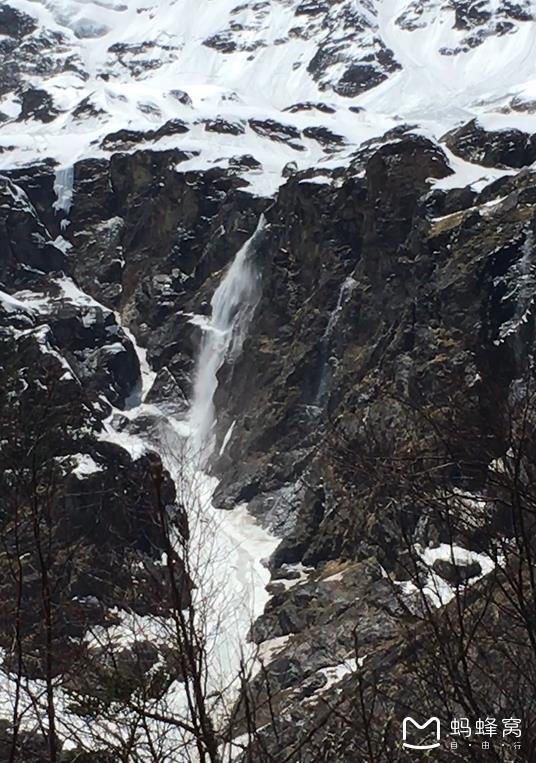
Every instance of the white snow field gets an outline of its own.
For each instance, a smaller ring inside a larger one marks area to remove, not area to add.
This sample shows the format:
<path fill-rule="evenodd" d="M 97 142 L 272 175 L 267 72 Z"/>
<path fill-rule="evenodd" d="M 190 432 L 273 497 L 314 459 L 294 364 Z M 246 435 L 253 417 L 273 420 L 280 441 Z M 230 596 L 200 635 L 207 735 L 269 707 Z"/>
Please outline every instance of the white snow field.
<path fill-rule="evenodd" d="M 533 3 L 519 0 L 520 11 L 506 20 L 500 3 L 488 0 L 489 20 L 468 30 L 456 22 L 455 8 L 464 4 L 432 0 L 423 5 L 411 0 L 340 0 L 326 4 L 293 0 L 130 0 L 126 2 L 80 2 L 76 0 L 10 0 L 10 5 L 35 20 L 37 28 L 23 39 L 42 45 L 48 61 L 39 66 L 31 57 L 17 68 L 22 86 L 43 89 L 51 96 L 55 112 L 50 122 L 22 115 L 20 90 L 8 88 L 0 100 L 0 168 L 30 163 L 47 156 L 60 162 L 60 183 L 70 180 L 69 169 L 81 157 L 106 155 L 115 148 L 102 146 L 104 136 L 122 129 L 153 131 L 171 119 L 181 119 L 189 131 L 127 146 L 127 151 L 147 144 L 159 149 L 175 147 L 192 154 L 190 160 L 178 165 L 180 170 L 227 164 L 232 156 L 250 154 L 263 164 L 261 169 L 245 173 L 252 193 L 271 195 L 280 183 L 282 168 L 292 160 L 298 168 L 338 166 L 365 140 L 406 122 L 438 140 L 451 127 L 477 117 L 485 127 L 535 129 L 536 75 L 536 26 Z M 355 61 L 363 62 L 365 55 L 377 59 L 373 66 L 385 79 L 376 86 L 348 97 L 340 93 L 345 70 Z M 269 119 L 291 128 L 295 138 L 266 136 L 248 121 Z M 303 133 L 306 128 L 324 127 L 342 139 L 329 145 Z M 239 135 L 206 128 L 215 119 L 239 126 Z M 389 50 L 395 63 L 378 64 L 381 51 Z M 69 208 L 69 188 L 59 194 L 58 205 Z M 307 102 L 308 108 L 289 108 Z"/>

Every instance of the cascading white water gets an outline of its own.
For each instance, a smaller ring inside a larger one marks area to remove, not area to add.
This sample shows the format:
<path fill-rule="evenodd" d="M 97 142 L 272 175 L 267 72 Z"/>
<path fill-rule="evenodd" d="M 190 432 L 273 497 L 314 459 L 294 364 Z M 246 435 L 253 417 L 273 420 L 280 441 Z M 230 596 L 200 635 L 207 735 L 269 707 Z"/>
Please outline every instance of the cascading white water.
<path fill-rule="evenodd" d="M 218 385 L 217 373 L 226 359 L 234 360 L 240 352 L 250 321 L 257 306 L 261 294 L 260 277 L 254 258 L 266 225 L 265 217 L 261 215 L 255 232 L 237 253 L 230 267 L 215 292 L 211 301 L 212 313 L 209 323 L 205 325 L 195 378 L 190 413 L 190 422 L 194 451 L 203 462 L 211 454 L 213 443 L 212 431 L 215 417 L 213 398 Z"/>
<path fill-rule="evenodd" d="M 197 626 L 208 656 L 206 682 L 210 713 L 215 723 L 226 723 L 239 690 L 241 664 L 252 665 L 255 655 L 255 646 L 247 642 L 247 634 L 253 621 L 261 614 L 269 597 L 266 588 L 270 575 L 263 561 L 273 553 L 279 542 L 249 514 L 245 503 L 238 504 L 232 511 L 220 511 L 213 506 L 211 499 L 218 481 L 202 468 L 212 453 L 215 412 L 213 399 L 218 383 L 217 372 L 225 361 L 236 359 L 242 349 L 245 336 L 261 295 L 261 282 L 256 255 L 266 228 L 266 220 L 261 216 L 255 232 L 236 254 L 212 297 L 212 316 L 206 320 L 197 362 L 191 406 L 186 421 L 179 410 L 175 417 L 169 407 L 144 402 L 145 385 L 133 398 L 133 407 L 116 413 L 122 423 L 116 428 L 111 420 L 104 437 L 130 450 L 156 449 L 175 483 L 177 499 L 187 509 L 190 534 L 188 553 L 189 570 L 195 581 L 193 596 Z M 165 699 L 168 714 L 179 718 L 188 717 L 185 695 L 179 683 L 171 687 Z M 153 423 L 148 432 L 130 431 L 125 425 L 125 418 L 133 422 L 140 416 Z M 144 351 L 136 345 L 134 336 L 130 335 L 139 358 L 143 376 L 149 386 L 152 379 L 147 371 Z M 189 760 L 196 760 L 194 745 L 188 751 Z"/>
<path fill-rule="evenodd" d="M 332 335 L 341 315 L 344 306 L 350 298 L 357 284 L 355 279 L 350 276 L 343 281 L 340 289 L 336 306 L 331 314 L 329 319 L 321 341 L 321 373 L 314 405 L 321 406 L 326 402 L 326 398 L 329 392 L 329 383 L 330 377 L 329 360 L 328 356 Z"/>
<path fill-rule="evenodd" d="M 353 277 L 349 276 L 343 282 L 340 288 L 337 304 L 328 321 L 323 337 L 323 342 L 329 342 L 335 327 L 339 319 L 343 307 L 350 297 L 357 283 Z"/>

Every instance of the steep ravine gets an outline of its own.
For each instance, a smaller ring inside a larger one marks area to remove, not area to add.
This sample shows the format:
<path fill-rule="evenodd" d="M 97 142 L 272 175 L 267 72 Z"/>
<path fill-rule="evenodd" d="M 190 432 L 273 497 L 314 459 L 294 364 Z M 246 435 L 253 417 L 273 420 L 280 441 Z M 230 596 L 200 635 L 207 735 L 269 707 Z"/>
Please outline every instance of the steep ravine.
<path fill-rule="evenodd" d="M 265 221 L 261 214 L 257 229 L 236 254 L 212 296 L 210 316 L 192 316 L 192 322 L 200 324 L 202 333 L 195 368 L 190 405 L 185 410 L 169 399 L 165 405 L 145 402 L 156 376 L 147 366 L 145 353 L 130 334 L 140 362 L 142 385 L 139 401 L 125 411 L 113 410 L 108 426 L 108 438 L 130 451 L 145 447 L 158 453 L 174 481 L 179 502 L 186 512 L 189 525 L 189 562 L 196 589 L 193 601 L 208 653 L 207 690 L 209 696 L 219 696 L 213 708 L 214 718 L 223 724 L 238 693 L 242 665 L 250 670 L 256 647 L 246 639 L 252 624 L 263 611 L 268 599 L 266 588 L 269 580 L 267 561 L 278 543 L 248 512 L 246 503 L 237 504 L 231 511 L 221 512 L 213 508 L 212 497 L 219 481 L 205 471 L 213 453 L 216 416 L 213 399 L 218 383 L 217 373 L 224 361 L 231 362 L 239 356 L 261 291 L 258 257 L 263 244 Z M 180 687 L 172 690 L 180 694 Z"/>

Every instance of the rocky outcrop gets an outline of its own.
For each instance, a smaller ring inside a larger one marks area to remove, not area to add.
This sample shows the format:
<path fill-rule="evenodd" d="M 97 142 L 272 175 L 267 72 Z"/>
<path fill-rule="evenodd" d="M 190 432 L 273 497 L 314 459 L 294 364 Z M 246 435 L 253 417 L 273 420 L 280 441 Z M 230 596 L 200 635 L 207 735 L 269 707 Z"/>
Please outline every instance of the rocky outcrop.
<path fill-rule="evenodd" d="M 171 119 L 155 130 L 138 131 L 134 130 L 124 129 L 109 134 L 104 137 L 101 144 L 103 148 L 116 150 L 128 148 L 129 144 L 137 144 L 147 142 L 156 142 L 163 138 L 183 134 L 188 132 L 189 128 L 183 120 L 179 119 Z"/>
<path fill-rule="evenodd" d="M 536 134 L 529 134 L 517 129 L 487 130 L 480 126 L 475 119 L 467 124 L 448 133 L 444 138 L 446 145 L 456 154 L 469 161 L 489 167 L 498 166 L 510 167 L 519 169 L 532 164 L 536 161 Z"/>
<path fill-rule="evenodd" d="M 0 264 L 0 280 L 22 285 L 35 278 L 38 273 L 49 273 L 63 270 L 65 259 L 63 252 L 57 248 L 48 231 L 39 218 L 36 210 L 23 190 L 5 177 L 0 177 L 0 233 L 3 243 L 3 255 Z"/>
<path fill-rule="evenodd" d="M 182 395 L 188 395 L 198 331 L 190 321 L 193 314 L 206 312 L 211 291 L 211 276 L 225 266 L 253 230 L 265 202 L 241 192 L 242 182 L 233 173 L 219 170 L 183 173 L 177 171 L 186 156 L 180 151 L 155 152 L 146 150 L 131 154 L 115 154 L 109 162 L 88 161 L 75 165 L 74 204 L 67 235 L 74 247 L 72 260 L 75 276 L 85 290 L 110 306 L 120 310 L 127 324 L 131 325 L 142 344 L 147 344 L 150 363 L 167 378 L 171 375 Z M 157 387 L 164 391 L 167 384 L 163 381 Z"/>
<path fill-rule="evenodd" d="M 60 112 L 55 106 L 52 98 L 49 93 L 45 90 L 37 88 L 26 88 L 21 93 L 21 110 L 18 117 L 18 121 L 34 120 L 45 123 L 51 122 L 57 117 Z"/>
<path fill-rule="evenodd" d="M 11 38 L 19 39 L 29 34 L 35 30 L 37 25 L 32 17 L 27 15 L 8 5 L 4 5 L 0 11 L 0 33 Z"/>
<path fill-rule="evenodd" d="M 2 539 L 0 640 L 5 671 L 17 671 L 14 643 L 14 622 L 25 644 L 24 677 L 43 680 L 52 660 L 55 677 L 83 671 L 92 658 L 89 634 L 95 627 L 109 628 L 118 623 L 117 611 L 166 617 L 171 605 L 170 583 L 160 564 L 167 543 L 160 512 L 165 510 L 178 538 L 188 535 L 186 517 L 176 504 L 175 487 L 155 452 L 132 453 L 111 441 L 109 417 L 112 405 L 124 406 L 133 394 L 138 394 L 140 368 L 137 353 L 112 312 L 81 291 L 73 280 L 68 256 L 55 246 L 36 208 L 20 186 L 3 177 L 0 232 L 2 256 L 0 294 L 0 376 L 3 392 L 0 408 L 1 522 Z M 48 186 L 43 183 L 42 166 L 34 172 L 28 169 L 18 174 L 41 207 Z M 179 555 L 172 560 L 184 607 L 189 603 L 190 581 Z M 52 637 L 44 614 L 44 600 L 54 608 Z M 20 739 L 29 756 L 32 741 Z M 53 196 L 49 200 L 48 216 L 53 216 Z"/>
<path fill-rule="evenodd" d="M 354 172 L 337 188 L 296 176 L 281 190 L 277 203 L 269 212 L 273 228 L 270 260 L 263 265 L 264 289 L 255 324 L 254 334 L 248 339 L 241 358 L 232 367 L 222 371 L 217 406 L 222 412 L 221 437 L 233 420 L 238 421 L 219 468 L 226 474 L 227 487 L 236 479 L 237 493 L 231 493 L 231 500 L 252 496 L 243 477 L 249 470 L 247 453 L 251 452 L 256 467 L 255 480 L 270 489 L 276 481 L 292 480 L 314 448 L 322 413 L 319 397 L 333 372 L 332 359 L 364 306 L 354 304 L 360 293 L 359 282 L 350 304 L 339 306 L 349 313 L 331 335 L 330 319 L 337 307 L 340 291 L 346 279 L 360 268 L 373 288 L 383 292 L 386 271 L 393 272 L 392 256 L 408 236 L 419 197 L 428 187 L 427 178 L 448 174 L 449 170 L 442 155 L 429 142 L 410 137 L 376 151 L 372 149 L 356 160 Z M 362 323 L 363 341 L 368 343 L 372 327 L 368 321 Z M 271 442 L 277 442 L 277 454 L 269 452 Z M 366 177 L 355 178 L 363 166 Z M 268 463 L 266 474 L 258 467 Z M 240 442 L 240 451 L 235 451 L 235 443 Z M 233 401 L 240 401 L 240 411 Z"/>
<path fill-rule="evenodd" d="M 358 438 L 359 422 L 367 417 L 392 437 L 401 409 L 380 394 L 382 389 L 440 408 L 455 395 L 462 416 L 485 428 L 488 392 L 505 395 L 523 357 L 507 337 L 522 329 L 520 322 L 529 304 L 512 292 L 507 306 L 501 286 L 512 278 L 531 245 L 533 175 L 520 175 L 516 183 L 509 180 L 464 201 L 457 191 L 427 194 L 429 178 L 449 173 L 444 158 L 430 143 L 410 137 L 382 147 L 364 159 L 364 178 L 349 177 L 337 188 L 295 177 L 281 190 L 277 206 L 270 210 L 273 227 L 270 259 L 263 264 L 264 295 L 242 356 L 231 368 L 223 368 L 217 397 L 222 438 L 234 420 L 233 432 L 216 469 L 224 478 L 216 494 L 221 506 L 264 494 L 269 522 L 277 490 L 299 481 L 307 464 L 315 463 L 325 477 L 317 447 L 331 421 L 336 421 L 340 438 Z M 311 563 L 354 551 L 346 522 L 341 520 L 341 497 L 324 484 L 320 492 L 301 490 L 302 518 L 293 497 L 289 510 L 296 523 L 295 533 L 288 534 L 275 558 L 279 561 Z M 462 208 L 434 219 L 434 209 Z M 501 260 L 501 274 L 495 269 Z"/>

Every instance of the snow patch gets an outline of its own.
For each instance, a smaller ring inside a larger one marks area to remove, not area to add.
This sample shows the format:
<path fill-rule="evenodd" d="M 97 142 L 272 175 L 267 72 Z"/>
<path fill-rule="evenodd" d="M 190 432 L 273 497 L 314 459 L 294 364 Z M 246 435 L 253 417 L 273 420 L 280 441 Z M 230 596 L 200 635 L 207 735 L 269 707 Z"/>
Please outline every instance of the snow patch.
<path fill-rule="evenodd" d="M 74 475 L 81 479 L 104 470 L 103 467 L 94 460 L 89 454 L 80 453 L 74 455 L 75 465 L 72 472 Z"/>

